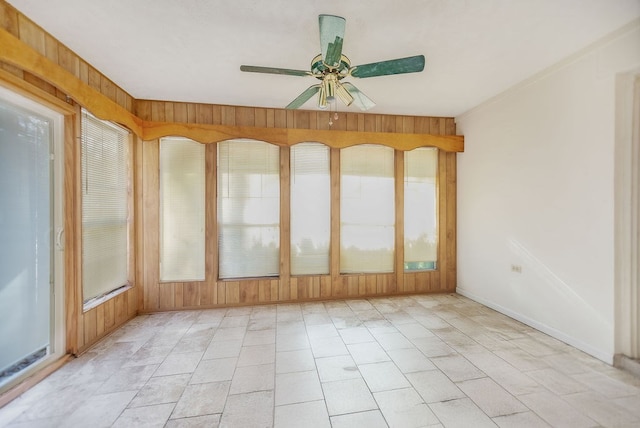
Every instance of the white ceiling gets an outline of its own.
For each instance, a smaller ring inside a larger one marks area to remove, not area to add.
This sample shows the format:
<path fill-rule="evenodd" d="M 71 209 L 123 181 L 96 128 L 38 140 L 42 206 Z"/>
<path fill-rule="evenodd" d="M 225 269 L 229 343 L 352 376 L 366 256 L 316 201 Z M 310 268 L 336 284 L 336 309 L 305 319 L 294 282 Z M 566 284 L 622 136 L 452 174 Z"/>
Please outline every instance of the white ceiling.
<path fill-rule="evenodd" d="M 312 58 L 319 53 L 318 14 L 325 13 L 343 16 L 347 21 L 343 51 L 354 65 L 421 54 L 426 56 L 425 72 L 420 73 L 349 80 L 378 104 L 370 113 L 442 116 L 457 116 L 515 84 L 570 55 L 640 16 L 640 0 L 225 0 L 7 0 L 25 14 L 136 98 L 282 108 L 316 80 L 312 78 L 248 73 L 238 70 L 241 64 L 308 70 Z M 302 107 L 315 110 L 315 97 Z"/>

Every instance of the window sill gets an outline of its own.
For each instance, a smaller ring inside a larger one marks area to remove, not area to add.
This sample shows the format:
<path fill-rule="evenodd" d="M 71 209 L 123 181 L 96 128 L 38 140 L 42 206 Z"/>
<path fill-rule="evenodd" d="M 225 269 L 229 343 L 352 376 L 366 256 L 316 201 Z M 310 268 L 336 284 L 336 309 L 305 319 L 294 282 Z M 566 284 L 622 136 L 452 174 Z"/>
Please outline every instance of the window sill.
<path fill-rule="evenodd" d="M 120 287 L 104 295 L 95 298 L 88 301 L 83 304 L 83 314 L 93 309 L 107 301 L 127 291 L 134 287 L 129 284 Z"/>

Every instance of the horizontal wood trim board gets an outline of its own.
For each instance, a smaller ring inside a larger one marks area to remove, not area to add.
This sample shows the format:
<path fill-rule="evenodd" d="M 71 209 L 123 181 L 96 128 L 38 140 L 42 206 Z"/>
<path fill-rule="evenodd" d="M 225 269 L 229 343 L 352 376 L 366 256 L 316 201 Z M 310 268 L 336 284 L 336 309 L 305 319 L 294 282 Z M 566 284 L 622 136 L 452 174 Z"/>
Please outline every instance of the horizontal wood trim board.
<path fill-rule="evenodd" d="M 404 133 L 347 131 L 339 130 L 318 130 L 287 128 L 277 128 L 179 123 L 161 123 L 144 121 L 143 126 L 143 139 L 147 141 L 169 136 L 180 136 L 189 138 L 202 143 L 213 143 L 236 138 L 247 138 L 265 141 L 282 146 L 289 146 L 302 142 L 316 141 L 321 142 L 333 148 L 343 148 L 360 144 L 380 144 L 404 151 L 426 146 L 433 147 L 449 152 L 462 152 L 464 148 L 464 137 L 455 135 L 410 134 Z"/>

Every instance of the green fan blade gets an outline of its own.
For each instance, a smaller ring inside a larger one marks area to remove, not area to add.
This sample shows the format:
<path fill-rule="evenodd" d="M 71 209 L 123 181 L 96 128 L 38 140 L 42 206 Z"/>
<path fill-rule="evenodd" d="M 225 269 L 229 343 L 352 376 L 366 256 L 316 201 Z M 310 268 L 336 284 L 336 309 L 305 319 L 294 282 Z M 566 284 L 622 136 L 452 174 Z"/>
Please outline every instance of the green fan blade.
<path fill-rule="evenodd" d="M 319 91 L 321 86 L 320 84 L 315 84 L 317 85 L 313 85 L 307 89 L 289 104 L 284 108 L 289 109 L 296 109 L 300 107 Z"/>
<path fill-rule="evenodd" d="M 375 106 L 375 103 L 365 95 L 356 87 L 352 84 L 348 82 L 345 82 L 341 84 L 350 93 L 353 98 L 353 102 L 360 110 L 365 111 Z"/>
<path fill-rule="evenodd" d="M 361 65 L 352 68 L 351 75 L 354 77 L 363 78 L 388 75 L 419 72 L 423 71 L 425 64 L 425 57 L 421 55 L 410 57 L 373 63 Z"/>
<path fill-rule="evenodd" d="M 325 64 L 330 67 L 338 67 L 341 59 L 346 20 L 342 17 L 331 15 L 319 15 L 320 40 L 321 46 L 321 53 Z"/>
<path fill-rule="evenodd" d="M 288 75 L 297 76 L 309 76 L 311 72 L 299 70 L 279 68 L 265 67 L 255 66 L 241 65 L 240 68 L 241 71 L 248 72 L 264 73 L 273 74 Z"/>

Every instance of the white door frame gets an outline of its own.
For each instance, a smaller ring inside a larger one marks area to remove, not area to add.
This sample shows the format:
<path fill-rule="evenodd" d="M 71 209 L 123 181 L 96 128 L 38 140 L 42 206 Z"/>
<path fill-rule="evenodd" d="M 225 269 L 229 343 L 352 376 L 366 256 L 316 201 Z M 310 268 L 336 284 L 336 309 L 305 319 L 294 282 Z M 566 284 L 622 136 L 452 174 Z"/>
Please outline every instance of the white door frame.
<path fill-rule="evenodd" d="M 10 388 L 38 370 L 63 356 L 66 352 L 65 308 L 64 265 L 64 115 L 49 108 L 44 105 L 0 85 L 0 96 L 7 101 L 50 120 L 52 125 L 52 160 L 51 167 L 53 171 L 51 191 L 52 207 L 52 224 L 51 247 L 53 252 L 52 267 L 54 271 L 53 286 L 51 293 L 51 309 L 52 313 L 50 339 L 49 345 L 50 350 L 48 355 L 30 366 L 1 388 L 5 390 Z"/>
<path fill-rule="evenodd" d="M 615 268 L 615 355 L 636 359 L 640 357 L 640 226 L 640 69 L 616 77 L 615 170 L 615 248 L 614 252 Z"/>

